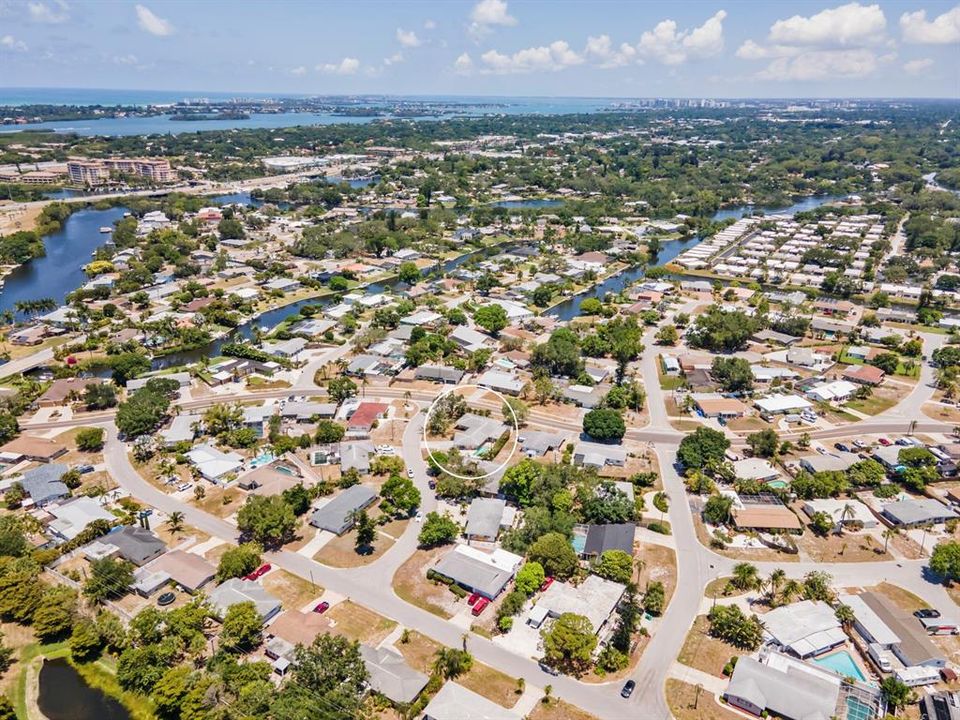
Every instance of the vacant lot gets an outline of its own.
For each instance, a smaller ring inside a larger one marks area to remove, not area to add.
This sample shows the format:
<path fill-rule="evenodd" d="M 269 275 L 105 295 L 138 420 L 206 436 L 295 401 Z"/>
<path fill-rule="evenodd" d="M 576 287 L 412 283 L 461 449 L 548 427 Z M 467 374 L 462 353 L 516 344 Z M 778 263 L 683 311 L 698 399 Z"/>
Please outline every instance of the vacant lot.
<path fill-rule="evenodd" d="M 673 679 L 668 679 L 666 683 L 666 692 L 667 700 L 675 720 L 737 720 L 743 716 L 720 705 L 714 696 L 704 690 L 698 691 L 696 686 Z"/>
<path fill-rule="evenodd" d="M 648 582 L 658 581 L 663 583 L 665 592 L 665 608 L 669 603 L 676 588 L 677 576 L 676 554 L 673 549 L 661 545 L 643 543 L 638 554 L 638 559 L 643 563 L 637 586 L 641 589 L 645 588 Z"/>
<path fill-rule="evenodd" d="M 445 585 L 434 583 L 426 579 L 426 570 L 435 562 L 438 557 L 448 551 L 450 547 L 441 547 L 428 550 L 417 550 L 397 571 L 393 579 L 394 590 L 401 599 L 445 619 L 451 618 L 454 613 L 453 609 L 456 598 Z"/>
<path fill-rule="evenodd" d="M 519 699 L 520 695 L 516 693 L 517 683 L 515 679 L 495 669 L 474 660 L 473 666 L 469 672 L 456 679 L 458 683 L 479 694 L 499 705 L 509 708 L 513 707 Z"/>
<path fill-rule="evenodd" d="M 337 630 L 353 640 L 376 646 L 397 626 L 395 622 L 349 600 L 333 606 L 327 613 L 327 617 L 337 622 Z"/>
<path fill-rule="evenodd" d="M 552 699 L 547 703 L 539 702 L 528 716 L 528 720 L 597 720 L 596 717 L 579 708 L 557 699 Z"/>
<path fill-rule="evenodd" d="M 722 669 L 732 656 L 743 654 L 744 652 L 733 646 L 708 635 L 709 623 L 705 614 L 697 617 L 685 640 L 684 644 L 677 659 L 682 663 L 716 676 L 722 677 Z"/>
<path fill-rule="evenodd" d="M 281 569 L 276 569 L 264 576 L 261 581 L 265 590 L 280 600 L 285 609 L 300 609 L 313 599 L 319 597 L 323 592 L 323 588 Z"/>
<path fill-rule="evenodd" d="M 394 645 L 402 655 L 409 666 L 428 675 L 432 673 L 432 668 L 436 653 L 442 646 L 435 641 L 411 629 L 407 636 L 407 642 L 398 641 Z"/>
<path fill-rule="evenodd" d="M 892 559 L 892 555 L 883 552 L 883 545 L 870 535 L 862 534 L 849 534 L 837 535 L 832 533 L 824 537 L 817 536 L 813 532 L 808 530 L 803 535 L 796 539 L 801 552 L 806 553 L 813 562 L 866 562 Z"/>

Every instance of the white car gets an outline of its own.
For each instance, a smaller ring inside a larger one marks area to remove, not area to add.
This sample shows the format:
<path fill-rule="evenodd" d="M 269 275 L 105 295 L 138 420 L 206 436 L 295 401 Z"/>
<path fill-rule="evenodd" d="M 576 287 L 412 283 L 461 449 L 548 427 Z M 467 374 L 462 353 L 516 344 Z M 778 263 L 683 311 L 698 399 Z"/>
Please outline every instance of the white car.
<path fill-rule="evenodd" d="M 409 478 L 413 478 L 414 476 L 414 472 L 412 468 L 408 468 L 407 470 L 407 474 Z"/>
<path fill-rule="evenodd" d="M 422 512 L 418 511 L 416 515 L 415 519 L 418 523 L 422 522 L 422 516 L 423 518 Z"/>

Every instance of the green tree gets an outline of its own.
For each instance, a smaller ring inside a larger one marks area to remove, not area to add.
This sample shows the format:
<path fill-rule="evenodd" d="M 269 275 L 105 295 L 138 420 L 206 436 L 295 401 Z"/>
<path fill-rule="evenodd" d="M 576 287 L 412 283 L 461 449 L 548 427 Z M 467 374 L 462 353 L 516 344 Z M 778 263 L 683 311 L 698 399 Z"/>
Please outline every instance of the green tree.
<path fill-rule="evenodd" d="M 436 652 L 433 667 L 433 672 L 437 675 L 446 679 L 451 680 L 456 678 L 470 670 L 473 664 L 473 658 L 471 654 L 465 650 L 454 648 L 442 647 Z"/>
<path fill-rule="evenodd" d="M 152 433 L 166 416 L 170 403 L 169 397 L 145 387 L 138 390 L 124 402 L 119 404 L 115 421 L 119 430 L 128 436 L 135 437 L 145 434 Z"/>
<path fill-rule="evenodd" d="M 660 616 L 665 608 L 666 601 L 665 596 L 665 589 L 663 583 L 659 581 L 653 581 L 648 584 L 644 593 L 643 600 L 643 610 L 651 615 Z"/>
<path fill-rule="evenodd" d="M 740 562 L 735 565 L 733 569 L 733 575 L 729 583 L 737 589 L 743 591 L 747 591 L 757 589 L 760 584 L 760 575 L 757 567 L 751 563 L 745 562 Z"/>
<path fill-rule="evenodd" d="M 868 362 L 881 370 L 888 375 L 894 375 L 899 367 L 900 359 L 896 353 L 885 352 L 877 355 Z"/>
<path fill-rule="evenodd" d="M 102 449 L 104 445 L 104 429 L 99 427 L 91 427 L 89 428 L 82 428 L 77 431 L 75 438 L 77 449 L 83 452 L 96 452 Z"/>
<path fill-rule="evenodd" d="M 92 383 L 87 385 L 84 392 L 83 401 L 88 410 L 103 410 L 117 405 L 117 398 L 116 391 L 113 385 L 109 383 Z"/>
<path fill-rule="evenodd" d="M 676 326 L 672 324 L 667 324 L 660 328 L 656 334 L 655 339 L 658 344 L 668 346 L 675 346 L 679 339 L 679 333 Z"/>
<path fill-rule="evenodd" d="M 886 700 L 888 706 L 895 713 L 915 701 L 915 694 L 910 687 L 892 676 L 887 676 L 881 683 L 881 691 L 883 696 Z"/>
<path fill-rule="evenodd" d="M 545 572 L 543 567 L 537 562 L 526 562 L 517 573 L 515 579 L 515 590 L 529 597 L 541 586 L 545 578 Z"/>
<path fill-rule="evenodd" d="M 72 630 L 69 641 L 69 647 L 73 658 L 80 662 L 87 662 L 98 658 L 104 646 L 104 640 L 95 622 L 84 618 L 74 624 Z"/>
<path fill-rule="evenodd" d="M 262 559 L 262 549 L 258 544 L 250 542 L 230 547 L 221 555 L 216 574 L 216 579 L 218 583 L 231 578 L 242 577 L 251 573 L 261 565 Z"/>
<path fill-rule="evenodd" d="M 316 718 L 319 711 L 325 713 L 320 716 L 334 720 L 358 717 L 368 675 L 365 664 L 359 650 L 359 644 L 340 636 L 320 633 L 309 646 L 298 646 L 294 658 L 294 669 L 291 680 L 283 685 L 271 710 L 271 716 L 279 720 L 296 720 L 300 718 Z M 320 711 L 323 707 L 336 708 L 333 712 Z"/>
<path fill-rule="evenodd" d="M 421 277 L 421 271 L 414 262 L 404 262 L 398 267 L 397 274 L 400 281 L 408 284 L 409 285 L 414 285 L 420 281 Z"/>
<path fill-rule="evenodd" d="M 77 614 L 77 593 L 72 589 L 65 586 L 52 586 L 45 589 L 38 605 L 33 614 L 32 623 L 34 630 L 40 639 L 47 642 L 63 637 L 70 631 Z"/>
<path fill-rule="evenodd" d="M 17 715 L 14 706 L 6 695 L 0 694 L 0 720 L 17 720 Z"/>
<path fill-rule="evenodd" d="M 151 368 L 151 363 L 148 357 L 139 353 L 125 353 L 114 356 L 110 359 L 110 366 L 112 370 L 112 378 L 118 385 L 125 386 L 128 380 L 133 379 L 142 374 L 148 372 Z"/>
<path fill-rule="evenodd" d="M 185 698 L 192 687 L 196 678 L 193 669 L 188 665 L 178 665 L 168 669 L 156 684 L 150 694 L 158 715 L 165 720 L 177 720 L 181 717 Z"/>
<path fill-rule="evenodd" d="M 601 442 L 614 440 L 618 441 L 622 439 L 626 431 L 626 426 L 622 416 L 618 411 L 607 408 L 597 408 L 587 412 L 583 419 L 583 431 L 594 439 Z"/>
<path fill-rule="evenodd" d="M 327 388 L 327 392 L 331 399 L 338 403 L 355 396 L 357 393 L 357 386 L 350 378 L 341 377 L 330 379 Z"/>
<path fill-rule="evenodd" d="M 960 543 L 953 541 L 948 541 L 942 542 L 935 546 L 931 555 L 929 565 L 932 571 L 951 583 L 960 580 Z"/>
<path fill-rule="evenodd" d="M 297 525 L 297 519 L 291 507 L 279 495 L 271 496 L 250 495 L 237 513 L 237 525 L 241 532 L 265 547 L 277 547 L 290 539 Z"/>
<path fill-rule="evenodd" d="M 770 458 L 774 457 L 777 453 L 779 448 L 779 437 L 773 429 L 768 428 L 763 430 L 749 434 L 746 439 L 747 444 L 751 449 L 755 457 Z"/>
<path fill-rule="evenodd" d="M 701 469 L 711 464 L 720 463 L 724 459 L 726 451 L 730 446 L 730 442 L 722 432 L 705 427 L 700 427 L 692 433 L 684 437 L 678 448 L 677 457 L 685 468 Z"/>
<path fill-rule="evenodd" d="M 453 542 L 460 532 L 460 527 L 448 514 L 441 515 L 433 510 L 432 512 L 427 513 L 418 537 L 418 542 L 421 547 L 428 548 Z"/>
<path fill-rule="evenodd" d="M 725 495 L 712 495 L 706 502 L 702 511 L 704 519 L 707 523 L 714 525 L 724 525 L 729 523 L 732 519 L 733 498 Z"/>
<path fill-rule="evenodd" d="M 495 304 L 490 304 L 477 309 L 474 314 L 474 320 L 476 324 L 483 328 L 493 335 L 497 335 L 508 323 L 508 317 L 506 312 L 502 306 Z"/>
<path fill-rule="evenodd" d="M 562 613 L 550 628 L 541 631 L 544 650 L 544 659 L 547 664 L 578 674 L 588 667 L 597 644 L 597 639 L 590 622 L 586 617 L 572 613 Z"/>
<path fill-rule="evenodd" d="M 25 555 L 30 547 L 28 541 L 23 518 L 17 515 L 7 514 L 0 516 L 0 556 L 19 557 Z"/>
<path fill-rule="evenodd" d="M 530 489 L 542 476 L 542 465 L 529 458 L 524 459 L 507 469 L 502 476 L 499 486 L 499 491 L 508 497 L 515 499 L 521 507 L 528 507 L 531 503 Z"/>
<path fill-rule="evenodd" d="M 529 414 L 529 409 L 526 403 L 518 398 L 511 397 L 507 397 L 502 407 L 501 412 L 505 422 L 512 426 L 515 417 L 518 426 L 522 427 L 526 424 Z"/>
<path fill-rule="evenodd" d="M 246 652 L 259 645 L 262 639 L 262 620 L 253 602 L 248 601 L 232 604 L 224 616 L 220 640 L 221 646 L 237 652 Z"/>
<path fill-rule="evenodd" d="M 320 444 L 330 444 L 338 442 L 342 439 L 345 433 L 345 428 L 341 425 L 331 420 L 320 420 L 317 424 L 315 436 L 315 441 Z"/>
<path fill-rule="evenodd" d="M 708 613 L 711 635 L 744 650 L 757 650 L 763 638 L 763 627 L 756 615 L 746 616 L 738 605 L 714 605 Z"/>
<path fill-rule="evenodd" d="M 594 573 L 606 579 L 625 584 L 629 582 L 633 575 L 633 557 L 622 550 L 613 549 L 604 551 L 592 569 Z"/>
<path fill-rule="evenodd" d="M 539 563 L 547 574 L 561 580 L 566 580 L 575 574 L 579 566 L 578 559 L 566 536 L 557 532 L 549 532 L 538 538 L 530 547 L 528 553 L 528 561 Z"/>
<path fill-rule="evenodd" d="M 353 519 L 356 532 L 355 545 L 357 552 L 367 552 L 372 545 L 376 537 L 376 524 L 369 516 L 365 510 L 359 510 L 354 513 Z"/>
<path fill-rule="evenodd" d="M 380 496 L 401 515 L 410 515 L 419 507 L 421 500 L 421 494 L 410 478 L 400 476 L 395 474 L 390 476 L 380 489 Z"/>
<path fill-rule="evenodd" d="M 711 368 L 711 375 L 720 385 L 722 389 L 728 392 L 741 392 L 753 390 L 753 374 L 750 364 L 746 359 L 735 357 L 714 357 Z"/>
<path fill-rule="evenodd" d="M 127 561 L 108 557 L 91 561 L 89 575 L 83 587 L 83 593 L 92 603 L 99 603 L 105 600 L 122 596 L 127 593 L 129 587 L 133 581 L 133 568 Z"/>

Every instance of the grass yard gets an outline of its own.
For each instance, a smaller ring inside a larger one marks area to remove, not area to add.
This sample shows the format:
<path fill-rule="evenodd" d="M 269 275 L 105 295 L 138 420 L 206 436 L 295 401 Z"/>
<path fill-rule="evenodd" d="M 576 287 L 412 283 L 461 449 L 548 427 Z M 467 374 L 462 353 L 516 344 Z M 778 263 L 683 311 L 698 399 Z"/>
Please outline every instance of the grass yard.
<path fill-rule="evenodd" d="M 397 571 L 392 582 L 394 590 L 401 599 L 445 619 L 450 619 L 454 614 L 447 609 L 455 598 L 445 585 L 432 583 L 425 578 L 426 569 L 432 565 L 440 555 L 450 549 L 442 547 L 428 550 L 419 549 L 404 562 Z"/>
<path fill-rule="evenodd" d="M 377 534 L 372 547 L 372 551 L 365 554 L 358 553 L 355 546 L 356 536 L 355 530 L 351 530 L 331 540 L 316 553 L 313 559 L 331 567 L 348 568 L 369 565 L 377 560 L 392 547 L 396 540 L 402 535 L 410 519 L 394 520 L 382 526 L 377 526 Z"/>
<path fill-rule="evenodd" d="M 409 630 L 406 643 L 399 641 L 394 645 L 404 658 L 408 665 L 414 669 L 430 675 L 436 652 L 443 646 L 417 631 Z"/>
<path fill-rule="evenodd" d="M 598 720 L 596 717 L 577 707 L 569 704 L 561 700 L 553 698 L 548 703 L 538 702 L 533 711 L 527 716 L 528 720 Z"/>
<path fill-rule="evenodd" d="M 696 619 L 684 642 L 678 657 L 679 662 L 718 677 L 722 677 L 722 669 L 732 656 L 746 654 L 732 645 L 712 637 L 708 634 L 709 622 L 706 615 L 700 615 Z"/>
<path fill-rule="evenodd" d="M 882 594 L 902 609 L 911 613 L 919 609 L 927 608 L 930 606 L 918 596 L 903 588 L 894 584 L 885 582 L 882 582 L 877 585 L 869 589 Z"/>
<path fill-rule="evenodd" d="M 520 695 L 516 693 L 517 685 L 516 680 L 498 670 L 478 662 L 475 660 L 469 672 L 456 679 L 458 683 L 479 694 L 499 705 L 509 708 L 513 707 L 519 699 Z"/>
<path fill-rule="evenodd" d="M 892 555 L 883 552 L 883 544 L 879 542 L 871 535 L 859 534 L 847 534 L 841 535 L 831 534 L 825 537 L 816 536 L 811 530 L 796 539 L 798 545 L 801 551 L 806 553 L 813 562 L 867 562 L 892 559 Z"/>
<path fill-rule="evenodd" d="M 846 403 L 847 407 L 867 415 L 875 415 L 881 413 L 897 404 L 897 398 L 879 396 L 875 394 L 864 400 L 853 400 Z"/>
<path fill-rule="evenodd" d="M 638 556 L 644 564 L 639 577 L 638 587 L 644 589 L 649 581 L 659 581 L 663 583 L 665 594 L 665 608 L 668 606 L 676 587 L 677 581 L 677 573 L 676 552 L 671 548 L 654 544 L 643 543 Z"/>
<path fill-rule="evenodd" d="M 201 486 L 205 489 L 205 494 L 202 500 L 198 501 L 191 496 L 190 502 L 206 512 L 217 516 L 221 518 L 225 518 L 237 512 L 244 503 L 246 496 L 244 492 L 235 487 L 225 488 L 211 483 L 203 482 Z"/>
<path fill-rule="evenodd" d="M 337 630 L 351 639 L 376 646 L 381 641 L 393 630 L 397 623 L 349 600 L 334 605 L 325 615 L 337 623 Z"/>
<path fill-rule="evenodd" d="M 676 720 L 737 720 L 743 716 L 721 705 L 712 694 L 705 690 L 698 691 L 696 686 L 674 679 L 668 679 L 666 683 L 666 695 L 671 712 Z"/>
<path fill-rule="evenodd" d="M 262 390 L 283 389 L 291 387 L 291 383 L 283 379 L 269 380 L 256 375 L 247 377 L 246 382 L 247 388 L 253 390 Z"/>
<path fill-rule="evenodd" d="M 280 600 L 286 609 L 299 609 L 322 594 L 324 590 L 321 586 L 313 584 L 309 581 L 294 575 L 282 569 L 275 569 L 263 577 L 261 581 L 265 590 Z"/>

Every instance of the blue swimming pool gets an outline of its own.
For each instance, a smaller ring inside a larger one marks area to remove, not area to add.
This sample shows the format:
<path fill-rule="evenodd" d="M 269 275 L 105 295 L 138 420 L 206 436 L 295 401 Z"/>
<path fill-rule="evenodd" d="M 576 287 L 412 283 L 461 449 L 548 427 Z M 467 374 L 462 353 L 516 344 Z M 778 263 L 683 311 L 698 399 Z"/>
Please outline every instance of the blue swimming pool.
<path fill-rule="evenodd" d="M 859 666 L 848 651 L 844 650 L 838 652 L 818 658 L 813 659 L 814 663 L 833 671 L 844 677 L 851 677 L 864 682 L 866 678 Z"/>
<path fill-rule="evenodd" d="M 268 451 L 264 451 L 254 459 L 250 461 L 250 467 L 255 469 L 256 468 L 269 463 L 274 459 L 274 455 Z"/>

